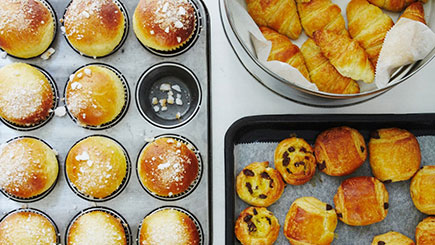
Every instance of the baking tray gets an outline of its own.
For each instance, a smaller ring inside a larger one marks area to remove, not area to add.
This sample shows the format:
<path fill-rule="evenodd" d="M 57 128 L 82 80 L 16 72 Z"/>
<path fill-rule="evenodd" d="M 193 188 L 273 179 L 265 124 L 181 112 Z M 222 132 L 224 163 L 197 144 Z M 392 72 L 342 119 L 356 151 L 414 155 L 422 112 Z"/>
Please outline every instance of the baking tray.
<path fill-rule="evenodd" d="M 61 30 L 61 25 L 58 21 L 57 33 L 52 47 L 57 51 L 47 60 L 36 58 L 23 60 L 8 56 L 4 59 L 0 59 L 0 67 L 13 62 L 23 62 L 43 68 L 52 76 L 59 90 L 59 107 L 64 105 L 62 97 L 66 83 L 73 72 L 83 65 L 97 62 L 111 66 L 120 71 L 125 78 L 130 88 L 131 99 L 126 114 L 116 125 L 105 129 L 87 129 L 79 126 L 67 115 L 63 117 L 54 117 L 42 127 L 29 131 L 18 131 L 0 122 L 0 144 L 19 136 L 30 136 L 39 138 L 45 141 L 59 153 L 58 158 L 60 166 L 58 180 L 53 190 L 43 199 L 29 203 L 22 203 L 11 200 L 0 193 L 0 217 L 15 209 L 23 207 L 33 208 L 43 211 L 53 219 L 59 229 L 62 239 L 62 245 L 65 241 L 65 231 L 70 221 L 80 212 L 88 208 L 98 206 L 107 207 L 114 210 L 125 218 L 131 230 L 132 244 L 136 244 L 136 240 L 138 228 L 143 218 L 154 210 L 166 206 L 174 206 L 187 210 L 198 220 L 203 232 L 202 236 L 204 244 L 209 244 L 211 240 L 211 172 L 210 151 L 211 147 L 210 126 L 210 18 L 207 8 L 202 0 L 191 0 L 196 6 L 199 14 L 198 25 L 198 36 L 191 47 L 175 56 L 159 55 L 143 47 L 134 34 L 131 20 L 138 0 L 121 0 L 129 17 L 129 28 L 124 44 L 114 53 L 105 57 L 95 59 L 80 55 L 70 47 Z M 86 200 L 75 194 L 67 184 L 64 172 L 65 160 L 68 151 L 77 141 L 91 135 L 103 135 L 111 137 L 120 143 L 126 150 L 131 161 L 131 174 L 126 187 L 120 194 L 112 199 L 97 203 Z M 192 142 L 198 149 L 202 159 L 202 175 L 197 186 L 190 194 L 183 198 L 175 200 L 160 200 L 147 193 L 142 187 L 138 180 L 136 172 L 136 161 L 142 147 L 147 143 L 146 139 L 168 134 L 181 136 Z M 150 122 L 143 117 L 138 109 L 135 90 L 140 79 L 146 70 L 164 62 L 184 66 L 195 75 L 200 85 L 201 98 L 199 107 L 195 114 L 189 121 L 182 125 L 169 128 L 161 127 Z M 59 19 L 62 18 L 66 7 L 70 1 L 60 0 L 49 0 Z"/>
<path fill-rule="evenodd" d="M 234 233 L 234 224 L 241 210 L 249 206 L 237 196 L 235 189 L 235 178 L 243 167 L 251 163 L 253 159 L 237 160 L 235 148 L 241 146 L 247 146 L 243 144 L 277 142 L 294 135 L 305 139 L 308 143 L 313 145 L 316 137 L 321 132 L 329 128 L 344 125 L 358 129 L 368 143 L 370 132 L 379 128 L 396 127 L 407 129 L 415 135 L 420 140 L 419 136 L 430 136 L 435 145 L 435 114 L 356 114 L 334 115 L 318 114 L 316 115 L 270 115 L 246 117 L 235 122 L 228 130 L 225 137 L 225 178 L 226 216 L 225 233 L 226 244 L 239 244 Z M 350 227 L 339 221 L 336 230 L 337 235 L 332 244 L 370 244 L 374 234 L 380 234 L 379 230 L 386 232 L 395 229 L 413 239 L 416 224 L 426 216 L 418 211 L 413 205 L 409 193 L 410 180 L 395 183 L 385 184 L 390 194 L 390 210 L 385 220 L 372 226 L 358 227 Z M 277 217 L 281 226 L 280 234 L 276 244 L 288 244 L 288 240 L 283 235 L 283 228 L 285 216 L 292 202 L 297 198 L 308 194 L 298 195 L 306 189 L 315 190 L 322 187 L 322 181 L 327 184 L 329 180 L 334 179 L 334 186 L 327 189 L 322 189 L 327 197 L 319 198 L 323 201 L 331 204 L 337 188 L 341 181 L 350 177 L 362 175 L 371 176 L 369 165 L 367 160 L 357 171 L 350 175 L 341 177 L 331 177 L 317 170 L 312 181 L 298 187 L 287 185 L 283 194 L 278 202 L 268 207 Z M 402 197 L 405 191 L 409 197 L 402 203 L 407 207 L 401 210 L 399 206 L 393 204 L 398 202 L 397 193 Z M 435 161 L 435 151 L 431 150 L 430 158 L 422 157 L 422 164 L 433 165 Z M 395 226 L 401 226 L 399 220 L 401 216 L 412 217 L 405 221 L 406 225 L 400 229 Z M 268 159 L 256 159 L 255 161 L 268 161 L 273 168 L 273 151 Z M 280 202 L 286 195 L 291 199 L 284 202 Z M 244 163 L 238 165 L 238 160 Z M 425 152 L 422 147 L 422 156 Z M 294 196 L 289 197 L 293 192 Z"/>

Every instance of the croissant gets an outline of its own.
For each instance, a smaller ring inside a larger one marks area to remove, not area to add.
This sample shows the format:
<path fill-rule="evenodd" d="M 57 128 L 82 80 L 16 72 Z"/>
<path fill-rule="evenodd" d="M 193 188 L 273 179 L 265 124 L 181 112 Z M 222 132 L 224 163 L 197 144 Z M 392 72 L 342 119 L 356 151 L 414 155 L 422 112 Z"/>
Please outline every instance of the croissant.
<path fill-rule="evenodd" d="M 399 12 L 412 3 L 418 1 L 416 0 L 367 0 L 371 3 L 383 9 L 395 12 Z M 425 3 L 428 0 L 424 0 Z"/>
<path fill-rule="evenodd" d="M 310 37 L 301 47 L 301 51 L 305 59 L 306 64 L 308 68 L 310 76 L 312 82 L 315 83 L 319 90 L 330 93 L 343 94 L 350 94 L 359 93 L 360 89 L 358 83 L 351 79 L 343 76 L 339 73 L 329 61 L 322 53 L 320 49 Z"/>
<path fill-rule="evenodd" d="M 297 0 L 297 5 L 301 21 L 302 26 L 309 37 L 312 37 L 313 31 L 324 29 L 336 32 L 336 33 L 348 35 L 345 25 L 344 17 L 341 14 L 341 10 L 339 6 L 331 2 L 331 0 L 312 0 L 308 2 L 303 2 L 307 0 Z"/>
<path fill-rule="evenodd" d="M 304 58 L 299 48 L 295 45 L 285 36 L 269 28 L 265 27 L 260 27 L 260 29 L 266 39 L 272 42 L 272 48 L 268 58 L 268 60 L 275 60 L 287 63 L 292 66 L 299 70 L 304 77 L 310 80 L 309 74 L 306 66 Z"/>
<path fill-rule="evenodd" d="M 329 59 L 331 63 L 341 75 L 351 78 L 355 80 L 360 80 L 366 83 L 372 83 L 374 80 L 374 69 L 364 49 L 359 46 L 358 42 L 344 35 L 340 35 L 326 30 L 318 30 L 320 31 L 315 31 L 313 36 L 316 43 L 321 49 L 324 56 Z"/>
<path fill-rule="evenodd" d="M 421 2 L 415 2 L 406 8 L 404 12 L 400 17 L 399 19 L 403 17 L 417 21 L 422 22 L 423 24 L 427 24 L 426 23 L 424 15 L 424 10 L 423 6 Z"/>
<path fill-rule="evenodd" d="M 383 13 L 381 9 L 376 6 L 371 4 L 365 0 L 351 0 L 347 7 L 347 13 L 348 27 L 351 37 L 355 40 L 365 49 L 372 64 L 376 67 L 377 62 L 386 34 L 394 24 L 392 20 L 388 15 Z"/>
<path fill-rule="evenodd" d="M 282 34 L 287 36 L 292 39 L 297 39 L 301 33 L 302 29 L 294 0 L 246 0 L 248 12 L 256 23 L 260 26 L 266 26 Z"/>

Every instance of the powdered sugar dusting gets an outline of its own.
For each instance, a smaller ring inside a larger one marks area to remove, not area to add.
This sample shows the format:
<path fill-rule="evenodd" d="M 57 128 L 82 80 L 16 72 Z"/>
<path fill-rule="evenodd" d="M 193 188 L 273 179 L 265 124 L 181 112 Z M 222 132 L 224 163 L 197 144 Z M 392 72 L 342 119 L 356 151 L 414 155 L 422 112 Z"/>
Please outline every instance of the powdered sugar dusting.
<path fill-rule="evenodd" d="M 37 34 L 37 29 L 35 29 L 36 21 L 39 20 L 38 22 L 42 24 L 38 12 L 43 5 L 37 1 L 36 3 L 42 6 L 36 7 L 35 3 L 28 3 L 31 1 L 25 0 L 2 0 L 0 2 L 0 34 L 4 35 L 4 32 L 11 32 L 16 31 L 21 32 L 32 33 Z"/>

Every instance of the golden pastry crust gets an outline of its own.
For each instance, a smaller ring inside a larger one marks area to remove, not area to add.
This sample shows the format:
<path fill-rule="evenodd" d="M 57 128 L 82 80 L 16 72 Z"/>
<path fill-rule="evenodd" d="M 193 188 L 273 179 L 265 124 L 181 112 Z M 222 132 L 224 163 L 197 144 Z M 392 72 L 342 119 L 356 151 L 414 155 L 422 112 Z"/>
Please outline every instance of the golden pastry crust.
<path fill-rule="evenodd" d="M 371 3 L 383 9 L 395 12 L 399 12 L 412 3 L 417 1 L 419 0 L 367 0 Z M 421 1 L 425 2 L 428 0 L 423 0 Z"/>
<path fill-rule="evenodd" d="M 426 218 L 417 225 L 415 234 L 416 244 L 419 245 L 431 245 L 435 244 L 435 217 L 431 216 Z"/>
<path fill-rule="evenodd" d="M 314 176 L 316 168 L 316 161 L 313 149 L 305 140 L 300 138 L 292 137 L 284 140 L 280 142 L 275 150 L 274 156 L 274 160 L 276 169 L 280 172 L 284 180 L 289 184 L 296 185 L 300 185 L 305 183 L 309 181 Z"/>
<path fill-rule="evenodd" d="M 65 163 L 67 178 L 70 183 L 82 194 L 95 198 L 106 198 L 119 189 L 123 182 L 127 174 L 127 160 L 124 151 L 118 143 L 106 137 L 98 136 L 92 136 L 82 140 L 72 147 L 67 156 Z"/>
<path fill-rule="evenodd" d="M 78 51 L 88 56 L 99 57 L 110 54 L 120 43 L 124 35 L 126 23 L 126 18 L 115 0 L 73 0 L 67 9 L 64 18 L 65 34 L 70 44 Z"/>
<path fill-rule="evenodd" d="M 0 68 L 0 116 L 7 121 L 23 127 L 36 125 L 44 121 L 49 117 L 50 111 L 55 103 L 54 98 L 54 94 L 52 86 L 45 75 L 36 68 L 27 64 L 21 63 L 13 63 Z"/>
<path fill-rule="evenodd" d="M 392 182 L 407 180 L 411 178 L 416 172 L 419 169 L 421 160 L 421 154 L 419 144 L 415 136 L 406 130 L 395 128 L 387 128 L 385 129 L 380 129 L 372 133 L 369 143 L 369 155 L 370 163 L 373 175 L 381 181 Z"/>
<path fill-rule="evenodd" d="M 318 164 L 320 170 L 325 173 L 332 176 L 344 176 L 352 173 L 363 164 L 367 157 L 367 148 L 363 136 L 355 129 L 344 126 L 329 129 L 322 132 L 316 139 L 314 149 L 315 154 Z"/>
<path fill-rule="evenodd" d="M 291 244 L 298 245 L 314 244 L 323 245 L 330 244 L 334 238 L 334 233 L 337 223 L 337 216 L 332 206 L 321 201 L 313 197 L 302 197 L 295 200 L 292 204 L 286 216 L 284 227 L 284 234 Z"/>
<path fill-rule="evenodd" d="M 277 239 L 279 234 L 280 226 L 278 219 L 274 215 L 274 214 L 263 207 L 249 207 L 241 212 L 235 224 L 235 233 L 237 238 L 242 244 L 247 245 L 272 245 Z"/>
<path fill-rule="evenodd" d="M 105 67 L 97 65 L 89 65 L 77 71 L 69 81 L 66 90 L 66 103 L 68 110 L 77 121 L 80 124 L 86 126 L 93 126 L 97 127 L 112 122 L 121 113 L 126 103 L 125 87 L 122 81 L 113 71 Z"/>
<path fill-rule="evenodd" d="M 362 176 L 347 179 L 343 181 L 339 187 L 335 196 L 334 197 L 334 202 L 338 218 L 346 224 L 353 226 L 363 226 L 373 224 L 382 221 L 387 216 L 389 205 L 388 201 L 389 195 L 383 183 L 373 177 Z"/>
<path fill-rule="evenodd" d="M 136 8 L 133 18 L 133 28 L 137 37 L 143 45 L 161 51 L 172 51 L 183 46 L 185 44 L 192 38 L 196 28 L 196 14 L 195 9 L 189 1 L 185 0 L 140 0 Z"/>
<path fill-rule="evenodd" d="M 45 52 L 49 47 L 54 39 L 55 27 L 55 21 L 51 12 L 40 0 L 2 0 L 0 3 L 0 47 L 11 55 L 21 58 L 30 58 L 38 56 Z"/>
<path fill-rule="evenodd" d="M 4 145 L 0 149 L 0 188 L 9 194 L 16 197 L 26 199 L 38 196 L 50 189 L 55 183 L 58 175 L 59 167 L 55 152 L 47 145 L 38 139 L 33 138 L 23 137 L 11 141 Z"/>
<path fill-rule="evenodd" d="M 245 167 L 239 174 L 236 179 L 236 190 L 239 197 L 245 202 L 254 206 L 265 207 L 269 206 L 278 200 L 281 196 L 284 190 L 285 185 L 278 171 L 268 166 L 269 162 L 254 162 Z"/>
<path fill-rule="evenodd" d="M 415 206 L 421 212 L 430 215 L 435 215 L 435 166 L 425 166 L 418 171 L 412 179 L 411 183 L 410 188 L 411 197 Z"/>
<path fill-rule="evenodd" d="M 57 240 L 57 234 L 55 229 L 52 223 L 48 219 L 41 215 L 30 211 L 19 211 L 11 214 L 4 218 L 0 223 L 0 244 L 40 244 L 49 245 L 56 244 Z"/>
<path fill-rule="evenodd" d="M 398 232 L 391 231 L 380 235 L 378 235 L 373 238 L 372 245 L 386 245 L 391 244 L 410 245 L 415 245 L 414 241 L 409 238 L 406 236 Z"/>
<path fill-rule="evenodd" d="M 172 209 L 164 209 L 151 214 L 144 218 L 139 231 L 139 244 L 188 244 L 195 245 L 200 244 L 200 239 L 199 232 L 193 220 L 187 215 L 179 211 Z"/>
<path fill-rule="evenodd" d="M 426 24 L 425 17 L 424 9 L 423 4 L 419 1 L 414 3 L 413 3 L 407 7 L 399 19 L 402 18 L 406 18 L 421 22 L 421 23 Z"/>
<path fill-rule="evenodd" d="M 67 242 L 68 245 L 81 244 L 114 244 L 125 245 L 127 244 L 127 240 L 124 227 L 120 220 L 112 215 L 106 212 L 102 211 L 93 211 L 82 214 L 79 218 L 78 217 L 70 227 L 67 236 L 68 237 Z"/>
<path fill-rule="evenodd" d="M 187 190 L 198 176 L 199 172 L 199 166 L 198 159 L 191 147 L 173 138 L 162 137 L 146 145 L 140 155 L 137 168 L 139 177 L 142 184 L 150 191 L 160 196 L 164 196 L 169 197 L 183 193 Z"/>

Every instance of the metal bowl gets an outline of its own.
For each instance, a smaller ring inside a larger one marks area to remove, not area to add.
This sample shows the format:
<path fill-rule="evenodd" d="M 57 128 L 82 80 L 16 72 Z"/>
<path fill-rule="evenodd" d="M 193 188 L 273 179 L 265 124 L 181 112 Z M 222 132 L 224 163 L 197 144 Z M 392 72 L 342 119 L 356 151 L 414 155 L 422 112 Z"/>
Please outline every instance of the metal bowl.
<path fill-rule="evenodd" d="M 237 0 L 219 0 L 221 20 L 224 28 L 225 33 L 235 53 L 242 64 L 251 75 L 267 88 L 279 95 L 292 101 L 306 105 L 322 107 L 338 107 L 352 105 L 366 101 L 376 97 L 386 92 L 395 86 L 410 78 L 432 60 L 435 56 L 435 48 L 424 59 L 403 67 L 399 69 L 393 74 L 388 86 L 383 88 L 355 94 L 335 94 L 318 91 L 312 91 L 291 83 L 277 74 L 271 71 L 258 61 L 255 54 L 251 50 L 242 40 L 242 38 L 234 23 L 234 17 L 237 13 L 234 9 L 230 7 L 231 2 Z M 426 21 L 431 29 L 435 31 L 435 5 L 432 1 L 428 1 L 425 5 L 426 17 Z M 342 14 L 345 9 L 342 8 Z"/>

